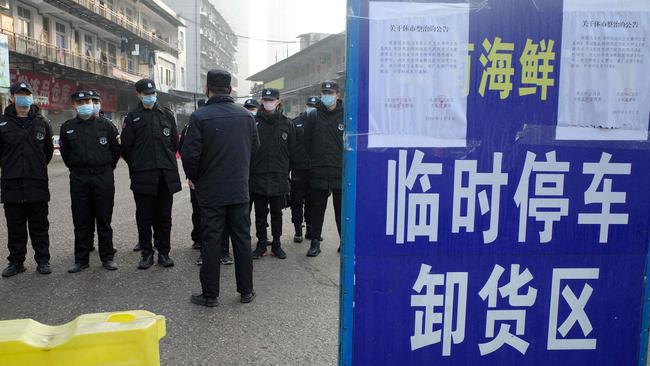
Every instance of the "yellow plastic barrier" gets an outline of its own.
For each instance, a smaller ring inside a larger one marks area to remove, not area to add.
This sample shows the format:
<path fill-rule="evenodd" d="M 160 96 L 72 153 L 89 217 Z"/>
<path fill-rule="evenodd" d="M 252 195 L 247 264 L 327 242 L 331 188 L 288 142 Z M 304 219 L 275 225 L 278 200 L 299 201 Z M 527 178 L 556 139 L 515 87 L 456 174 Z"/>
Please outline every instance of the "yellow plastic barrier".
<path fill-rule="evenodd" d="M 146 311 L 125 311 L 127 312 L 89 314 L 81 316 L 69 323 L 59 326 L 48 326 L 30 319 L 0 321 L 0 365 L 5 366 L 126 366 L 155 366 L 160 365 L 159 340 L 166 335 L 165 318 Z"/>

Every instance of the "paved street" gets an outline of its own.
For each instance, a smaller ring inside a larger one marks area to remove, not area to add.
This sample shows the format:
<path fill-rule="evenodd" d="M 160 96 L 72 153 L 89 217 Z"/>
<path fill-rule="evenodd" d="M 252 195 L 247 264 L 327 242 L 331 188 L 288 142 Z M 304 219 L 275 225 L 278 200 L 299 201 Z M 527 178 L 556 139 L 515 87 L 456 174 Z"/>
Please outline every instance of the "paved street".
<path fill-rule="evenodd" d="M 222 288 L 219 307 L 211 309 L 194 306 L 189 301 L 190 293 L 199 291 L 198 268 L 194 262 L 199 253 L 190 248 L 191 210 L 187 185 L 175 197 L 171 255 L 177 265 L 171 269 L 163 269 L 156 266 L 147 271 L 136 270 L 140 255 L 131 250 L 137 238 L 134 205 L 126 166 L 122 160 L 116 171 L 116 199 L 113 219 L 114 241 L 117 249 L 116 262 L 121 268 L 113 273 L 101 268 L 97 252 L 92 253 L 90 269 L 74 275 L 65 272 L 73 262 L 73 229 L 70 208 L 68 173 L 60 158 L 55 156 L 50 166 L 50 187 L 52 198 L 50 205 L 50 231 L 53 274 L 48 276 L 37 275 L 31 247 L 26 262 L 27 272 L 13 278 L 0 280 L 0 319 L 30 318 L 53 325 L 67 322 L 84 313 L 142 309 L 167 317 L 167 337 L 161 341 L 162 365 L 331 365 L 336 363 L 337 351 L 339 272 L 338 240 L 330 202 L 324 235 L 323 254 L 315 259 L 305 257 L 308 243 L 296 244 L 292 242 L 293 232 L 289 209 L 285 210 L 283 243 L 289 257 L 284 262 L 270 256 L 255 262 L 255 288 L 257 296 L 253 304 L 242 305 L 236 292 L 233 266 L 222 266 Z M 0 212 L 0 256 L 4 267 L 6 254 L 6 221 Z"/>

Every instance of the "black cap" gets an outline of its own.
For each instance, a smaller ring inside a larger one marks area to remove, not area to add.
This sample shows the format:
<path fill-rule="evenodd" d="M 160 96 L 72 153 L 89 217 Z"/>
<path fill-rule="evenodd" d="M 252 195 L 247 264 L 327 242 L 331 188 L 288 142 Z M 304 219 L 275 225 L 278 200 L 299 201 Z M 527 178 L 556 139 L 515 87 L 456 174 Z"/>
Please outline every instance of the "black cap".
<path fill-rule="evenodd" d="M 152 94 L 157 91 L 156 90 L 156 86 L 154 81 L 150 79 L 141 79 L 135 83 L 135 87 L 137 92 L 140 93 L 148 94 Z"/>
<path fill-rule="evenodd" d="M 19 91 L 24 90 L 29 92 L 33 94 L 33 90 L 31 86 L 28 82 L 24 81 L 17 81 L 10 86 L 10 94 L 14 94 Z"/>
<path fill-rule="evenodd" d="M 257 100 L 253 99 L 247 99 L 244 103 L 244 107 L 249 108 L 259 108 L 259 103 Z"/>
<path fill-rule="evenodd" d="M 320 98 L 316 96 L 310 96 L 307 100 L 306 105 L 311 106 L 315 106 L 320 102 Z"/>
<path fill-rule="evenodd" d="M 214 69 L 208 71 L 207 75 L 207 79 L 206 83 L 208 87 L 230 87 L 232 78 L 231 74 L 227 71 L 220 69 Z"/>
<path fill-rule="evenodd" d="M 91 99 L 96 100 L 100 100 L 100 93 L 96 90 L 90 90 L 87 92 L 91 95 Z"/>
<path fill-rule="evenodd" d="M 83 91 L 77 91 L 71 95 L 72 102 L 73 101 L 79 101 L 84 100 L 93 99 L 94 94 L 90 94 L 92 93 L 89 91 L 85 91 L 81 90 Z"/>
<path fill-rule="evenodd" d="M 262 99 L 269 99 L 276 100 L 280 98 L 280 93 L 278 89 L 270 88 L 266 88 L 262 90 Z"/>
<path fill-rule="evenodd" d="M 337 82 L 330 80 L 326 81 L 324 81 L 321 85 L 321 91 L 331 91 L 338 92 L 339 90 L 339 86 Z"/>

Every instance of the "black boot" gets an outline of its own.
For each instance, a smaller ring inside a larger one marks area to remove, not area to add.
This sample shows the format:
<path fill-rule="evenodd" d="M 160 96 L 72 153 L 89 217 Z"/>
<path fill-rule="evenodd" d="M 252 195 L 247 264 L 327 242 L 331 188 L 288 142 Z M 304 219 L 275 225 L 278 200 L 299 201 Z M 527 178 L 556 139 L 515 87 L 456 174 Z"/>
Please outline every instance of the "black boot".
<path fill-rule="evenodd" d="M 6 277 L 6 278 L 14 276 L 20 273 L 22 273 L 26 271 L 26 269 L 22 263 L 18 264 L 14 263 L 10 263 L 2 273 L 2 277 Z"/>
<path fill-rule="evenodd" d="M 272 248 L 271 250 L 274 255 L 279 259 L 286 259 L 287 257 L 286 253 L 284 251 L 281 246 L 281 242 L 278 240 L 279 241 L 274 240 L 272 244 Z"/>
<path fill-rule="evenodd" d="M 317 257 L 321 252 L 320 245 L 320 241 L 318 240 L 312 240 L 311 243 L 310 248 L 307 253 L 307 256 L 310 257 Z"/>
<path fill-rule="evenodd" d="M 302 243 L 303 241 L 302 224 L 294 224 L 295 229 L 295 233 L 293 241 L 295 242 L 293 243 Z"/>
<path fill-rule="evenodd" d="M 174 262 L 169 256 L 169 255 L 159 253 L 158 258 L 158 265 L 159 265 L 165 268 L 173 267 L 174 266 Z"/>
<path fill-rule="evenodd" d="M 151 252 L 143 252 L 141 261 L 139 263 L 137 268 L 145 270 L 150 268 L 154 263 L 154 255 L 153 251 Z"/>
<path fill-rule="evenodd" d="M 138 252 L 143 250 L 140 244 L 141 243 L 138 243 L 134 246 L 133 251 Z"/>
<path fill-rule="evenodd" d="M 267 250 L 268 240 L 259 240 L 256 248 L 252 253 L 252 259 L 258 259 L 266 254 Z"/>

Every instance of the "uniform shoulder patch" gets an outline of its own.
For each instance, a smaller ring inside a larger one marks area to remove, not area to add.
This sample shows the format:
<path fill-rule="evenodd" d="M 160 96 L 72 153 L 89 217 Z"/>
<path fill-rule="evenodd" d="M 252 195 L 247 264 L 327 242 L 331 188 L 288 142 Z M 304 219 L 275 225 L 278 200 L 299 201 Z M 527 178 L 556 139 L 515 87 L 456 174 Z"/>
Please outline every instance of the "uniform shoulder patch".
<path fill-rule="evenodd" d="M 6 121 L 2 121 L 4 122 L 0 122 L 0 127 L 6 126 L 8 122 Z"/>

